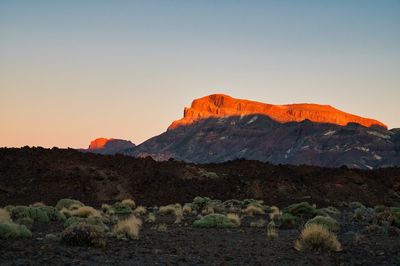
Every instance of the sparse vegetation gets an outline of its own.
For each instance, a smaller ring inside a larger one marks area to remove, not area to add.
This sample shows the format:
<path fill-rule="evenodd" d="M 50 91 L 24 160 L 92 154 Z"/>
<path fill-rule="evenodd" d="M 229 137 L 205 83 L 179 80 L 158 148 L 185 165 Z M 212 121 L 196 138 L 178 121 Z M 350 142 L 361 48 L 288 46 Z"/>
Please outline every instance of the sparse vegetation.
<path fill-rule="evenodd" d="M 187 215 L 192 213 L 193 211 L 191 203 L 188 203 L 184 204 L 184 205 L 182 209 L 184 215 Z"/>
<path fill-rule="evenodd" d="M 229 213 L 225 216 L 236 226 L 239 227 L 241 224 L 241 220 L 238 214 L 234 213 Z"/>
<path fill-rule="evenodd" d="M 103 232 L 96 226 L 84 223 L 79 223 L 67 227 L 62 233 L 61 236 L 62 241 L 67 244 L 73 246 L 86 246 L 103 247 L 106 245 L 105 236 Z"/>
<path fill-rule="evenodd" d="M 111 205 L 103 204 L 100 211 L 94 208 L 77 203 L 73 200 L 64 200 L 61 205 L 66 205 L 61 210 L 40 203 L 27 206 L 9 206 L 0 210 L 0 238 L 22 238 L 31 236 L 30 228 L 36 229 L 33 222 L 64 221 L 64 230 L 61 234 L 56 232 L 51 232 L 45 239 L 56 242 L 60 239 L 67 245 L 105 247 L 107 238 L 114 237 L 123 240 L 138 240 L 142 230 L 142 220 L 137 217 L 142 216 L 146 223 L 151 224 L 151 229 L 161 233 L 168 230 L 171 234 L 178 228 L 184 228 L 189 225 L 195 214 L 199 210 L 198 218 L 191 225 L 195 228 L 235 228 L 242 226 L 237 232 L 249 232 L 247 227 L 249 224 L 252 228 L 250 232 L 266 232 L 266 237 L 271 240 L 277 239 L 279 234 L 293 234 L 301 225 L 305 225 L 298 239 L 295 243 L 295 249 L 300 251 L 313 250 L 323 250 L 340 251 L 342 247 L 334 232 L 341 232 L 339 221 L 343 221 L 341 211 L 332 206 L 319 209 L 305 202 L 290 205 L 281 212 L 278 207 L 265 205 L 260 201 L 250 199 L 241 201 L 232 200 L 223 202 L 207 198 L 196 197 L 193 203 L 186 203 L 183 207 L 179 203 L 163 206 L 159 208 L 138 206 L 132 211 L 131 207 L 122 202 L 117 202 Z M 355 233 L 372 234 L 377 233 L 388 236 L 398 236 L 400 232 L 400 213 L 398 208 L 385 206 L 375 206 L 375 208 L 362 207 L 354 209 L 344 207 L 343 212 L 347 217 L 353 217 L 352 225 L 359 228 Z M 156 219 L 156 213 L 167 216 Z M 238 212 L 228 212 L 233 208 Z M 281 233 L 286 229 L 296 229 Z M 132 215 L 124 219 L 128 213 Z M 215 210 L 213 206 L 219 206 Z M 232 230 L 226 230 L 227 234 Z M 43 239 L 42 235 L 37 239 Z M 172 219 L 175 215 L 174 224 Z M 269 219 L 265 216 L 269 215 Z"/>
<path fill-rule="evenodd" d="M 267 237 L 271 239 L 275 239 L 278 238 L 278 230 L 273 220 L 269 222 L 267 228 Z"/>
<path fill-rule="evenodd" d="M 136 206 L 136 204 L 134 200 L 130 199 L 125 199 L 121 201 L 121 203 L 128 206 L 132 209 L 134 209 Z"/>
<path fill-rule="evenodd" d="M 183 218 L 183 211 L 182 207 L 178 206 L 180 207 L 177 207 L 175 210 L 175 214 L 176 218 L 174 223 L 177 224 L 181 223 L 181 222 Z"/>
<path fill-rule="evenodd" d="M 101 217 L 101 215 L 100 211 L 97 210 L 92 207 L 88 206 L 82 206 L 74 210 L 71 210 L 70 213 L 73 216 L 88 218 L 89 217 Z"/>
<path fill-rule="evenodd" d="M 78 217 L 70 217 L 64 222 L 64 226 L 65 228 L 68 227 L 83 223 L 95 226 L 101 231 L 108 231 L 109 229 L 107 225 L 103 223 L 103 221 L 98 217 L 90 217 L 86 218 Z"/>
<path fill-rule="evenodd" d="M 168 227 L 167 224 L 163 223 L 159 224 L 152 228 L 158 231 L 159 232 L 167 232 Z"/>
<path fill-rule="evenodd" d="M 259 219 L 255 221 L 252 221 L 250 224 L 251 227 L 255 227 L 260 228 L 265 227 L 266 223 L 267 222 L 263 219 Z"/>
<path fill-rule="evenodd" d="M 0 223 L 10 223 L 11 221 L 10 213 L 7 210 L 3 209 L 0 208 Z"/>
<path fill-rule="evenodd" d="M 156 219 L 156 217 L 154 213 L 149 213 L 147 218 L 146 221 L 148 223 L 155 223 Z"/>
<path fill-rule="evenodd" d="M 284 213 L 279 217 L 278 221 L 279 225 L 280 228 L 285 229 L 295 228 L 298 226 L 299 222 L 299 218 L 289 213 Z"/>
<path fill-rule="evenodd" d="M 358 202 L 350 202 L 349 204 L 349 208 L 353 209 L 354 210 L 360 208 L 366 208 L 362 203 Z"/>
<path fill-rule="evenodd" d="M 337 252 L 342 250 L 341 244 L 337 239 L 336 235 L 332 232 L 328 230 L 325 226 L 318 224 L 309 224 L 303 229 L 299 238 L 295 243 L 295 249 L 299 251 L 312 250 L 328 250 Z"/>
<path fill-rule="evenodd" d="M 282 212 L 283 214 L 287 213 L 302 219 L 308 219 L 312 218 L 318 214 L 320 214 L 319 213 L 314 206 L 311 205 L 307 202 L 300 202 L 302 203 L 297 203 L 287 206 L 289 207 L 284 208 Z"/>
<path fill-rule="evenodd" d="M 320 212 L 326 216 L 336 217 L 340 215 L 341 213 L 338 209 L 332 206 L 331 206 L 324 208 L 320 209 Z"/>
<path fill-rule="evenodd" d="M 269 214 L 270 220 L 274 220 L 274 221 L 278 220 L 281 214 L 281 213 L 278 207 L 274 206 L 270 207 L 270 212 Z"/>
<path fill-rule="evenodd" d="M 11 209 L 11 214 L 12 218 L 16 220 L 20 219 L 24 217 L 28 217 L 35 221 L 40 222 L 49 222 L 50 220 L 49 216 L 47 214 L 46 210 L 41 207 L 35 207 L 21 206 L 17 206 Z"/>
<path fill-rule="evenodd" d="M 113 213 L 114 215 L 114 211 L 111 205 L 107 204 L 102 204 L 101 207 L 101 209 L 104 213 L 112 215 Z"/>
<path fill-rule="evenodd" d="M 25 226 L 24 225 L 20 225 L 8 222 L 4 222 L 6 223 L 0 223 L 0 238 L 2 239 L 6 239 L 25 238 L 30 238 L 32 235 L 31 231 Z"/>
<path fill-rule="evenodd" d="M 172 204 L 165 206 L 161 206 L 158 211 L 159 213 L 164 214 L 175 214 L 175 213 L 177 206 L 173 204 Z"/>
<path fill-rule="evenodd" d="M 81 202 L 80 201 L 66 198 L 67 199 L 62 199 L 58 201 L 55 207 L 56 207 L 56 209 L 60 210 L 64 208 L 67 209 L 71 209 L 71 207 L 81 207 L 85 205 Z"/>
<path fill-rule="evenodd" d="M 138 206 L 133 212 L 135 215 L 140 216 L 145 215 L 147 213 L 147 209 L 143 206 Z"/>
<path fill-rule="evenodd" d="M 306 224 L 306 226 L 313 224 L 319 224 L 325 227 L 329 230 L 335 232 L 339 230 L 340 228 L 340 226 L 338 222 L 332 218 L 327 216 L 316 216 L 308 221 Z"/>
<path fill-rule="evenodd" d="M 207 206 L 203 208 L 201 212 L 202 215 L 206 215 L 211 214 L 215 212 L 213 207 L 209 206 Z"/>
<path fill-rule="evenodd" d="M 122 215 L 125 214 L 131 214 L 133 212 L 131 207 L 127 204 L 121 202 L 117 202 L 112 205 L 112 207 L 113 213 L 116 214 Z"/>
<path fill-rule="evenodd" d="M 235 224 L 224 215 L 220 214 L 214 214 L 216 213 L 212 214 L 209 214 L 193 222 L 193 227 L 198 228 L 230 228 L 235 227 Z"/>
<path fill-rule="evenodd" d="M 252 216 L 257 215 L 261 215 L 265 214 L 265 211 L 260 207 L 256 205 L 252 204 L 248 205 L 243 211 L 245 214 Z"/>
<path fill-rule="evenodd" d="M 138 218 L 133 215 L 132 214 L 129 218 L 121 220 L 114 226 L 113 231 L 116 234 L 118 238 L 122 238 L 122 239 L 126 238 L 131 239 L 139 239 L 139 236 L 140 230 L 142 226 L 142 220 Z"/>

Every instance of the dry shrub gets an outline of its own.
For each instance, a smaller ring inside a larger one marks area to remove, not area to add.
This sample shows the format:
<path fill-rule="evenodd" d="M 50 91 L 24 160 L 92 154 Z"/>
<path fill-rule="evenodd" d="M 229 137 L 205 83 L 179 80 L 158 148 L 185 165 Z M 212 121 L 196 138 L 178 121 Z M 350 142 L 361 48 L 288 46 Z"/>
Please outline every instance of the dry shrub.
<path fill-rule="evenodd" d="M 192 207 L 188 204 L 185 204 L 182 209 L 183 213 L 183 214 L 188 215 L 186 214 L 191 214 L 193 210 L 192 211 Z"/>
<path fill-rule="evenodd" d="M 159 224 L 153 228 L 159 232 L 167 232 L 167 228 L 168 228 L 167 224 L 163 223 Z"/>
<path fill-rule="evenodd" d="M 271 239 L 274 239 L 278 237 L 278 230 L 274 222 L 275 221 L 272 221 L 268 223 L 267 230 L 267 237 Z"/>
<path fill-rule="evenodd" d="M 143 215 L 147 213 L 147 209 L 143 206 L 139 206 L 132 212 L 136 215 L 140 215 L 139 216 Z"/>
<path fill-rule="evenodd" d="M 154 213 L 149 213 L 147 218 L 146 221 L 148 223 L 155 223 L 156 219 L 156 217 Z"/>
<path fill-rule="evenodd" d="M 241 225 L 241 220 L 238 214 L 234 213 L 229 213 L 226 215 L 228 219 L 238 227 Z"/>
<path fill-rule="evenodd" d="M 264 219 L 261 219 L 254 221 L 250 223 L 251 228 L 252 227 L 256 227 L 261 228 L 265 226 L 266 222 Z"/>
<path fill-rule="evenodd" d="M 130 199 L 125 199 L 121 201 L 121 203 L 128 206 L 133 209 L 136 207 L 136 204 L 134 200 Z"/>
<path fill-rule="evenodd" d="M 59 212 L 64 215 L 66 216 L 64 217 L 68 217 L 72 216 L 71 212 L 72 211 L 66 208 L 64 206 Z"/>
<path fill-rule="evenodd" d="M 82 207 L 84 207 L 84 205 L 81 205 L 77 203 L 73 203 L 75 204 L 69 205 L 71 206 L 67 209 L 72 210 L 76 210 Z"/>
<path fill-rule="evenodd" d="M 169 204 L 171 205 L 163 206 L 160 207 L 158 212 L 162 214 L 175 214 L 176 206 L 173 204 Z"/>
<path fill-rule="evenodd" d="M 10 213 L 8 211 L 4 209 L 0 209 L 0 223 L 10 223 L 12 222 L 10 217 Z"/>
<path fill-rule="evenodd" d="M 325 227 L 319 224 L 311 224 L 306 226 L 305 227 L 300 234 L 300 238 L 295 242 L 295 249 L 299 251 L 308 250 L 329 250 L 338 252 L 342 250 L 341 244 L 337 239 L 336 235 L 330 231 Z"/>
<path fill-rule="evenodd" d="M 269 209 L 271 209 L 271 211 L 269 215 L 271 221 L 272 220 L 278 220 L 280 215 L 281 215 L 281 213 L 278 207 L 274 206 L 273 206 Z"/>
<path fill-rule="evenodd" d="M 183 209 L 178 207 L 178 208 L 175 209 L 175 213 L 176 219 L 174 223 L 178 224 L 179 222 L 180 224 L 183 218 Z"/>
<path fill-rule="evenodd" d="M 133 215 L 132 214 L 129 218 L 119 221 L 114 227 L 113 231 L 117 236 L 118 238 L 119 236 L 126 237 L 132 239 L 139 239 L 139 233 L 142 226 L 142 220 L 138 218 Z"/>
<path fill-rule="evenodd" d="M 103 204 L 102 203 L 101 208 L 104 213 L 108 213 L 112 208 L 112 206 L 108 204 Z"/>
<path fill-rule="evenodd" d="M 79 223 L 68 227 L 62 232 L 61 237 L 62 241 L 69 245 L 74 246 L 86 246 L 105 247 L 106 243 L 105 240 L 105 236 L 104 232 L 100 230 L 97 226 L 92 225 L 83 223 Z"/>
<path fill-rule="evenodd" d="M 202 215 L 206 215 L 211 214 L 215 212 L 213 207 L 209 206 L 206 206 L 206 207 L 202 209 L 201 213 Z"/>
<path fill-rule="evenodd" d="M 83 217 L 85 218 L 90 217 L 101 217 L 101 213 L 97 210 L 92 207 L 88 206 L 82 206 L 77 209 L 69 211 L 72 216 Z"/>
<path fill-rule="evenodd" d="M 256 215 L 261 215 L 265 214 L 264 210 L 261 208 L 257 206 L 253 205 L 249 205 L 242 211 L 246 214 L 251 216 Z"/>

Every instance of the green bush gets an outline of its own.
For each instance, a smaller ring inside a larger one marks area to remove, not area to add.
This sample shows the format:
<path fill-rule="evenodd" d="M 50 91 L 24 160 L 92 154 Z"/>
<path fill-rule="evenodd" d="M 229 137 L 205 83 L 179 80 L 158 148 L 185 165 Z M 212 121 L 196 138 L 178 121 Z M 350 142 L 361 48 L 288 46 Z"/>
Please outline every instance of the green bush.
<path fill-rule="evenodd" d="M 300 202 L 302 203 L 297 203 L 290 205 L 284 209 L 283 208 L 283 213 L 288 213 L 301 218 L 308 219 L 315 217 L 318 213 L 319 215 L 321 213 L 318 211 L 312 206 L 307 202 Z"/>
<path fill-rule="evenodd" d="M 0 223 L 0 238 L 4 239 L 25 238 L 30 238 L 32 235 L 31 231 L 25 226 L 12 223 Z"/>
<path fill-rule="evenodd" d="M 32 220 L 40 222 L 48 222 L 51 220 L 50 219 L 43 207 L 35 207 L 21 206 L 17 206 L 12 209 L 11 210 L 11 215 L 13 219 L 18 220 L 25 217 L 31 218 Z"/>
<path fill-rule="evenodd" d="M 133 212 L 130 206 L 126 204 L 119 202 L 117 202 L 112 205 L 112 208 L 115 214 L 131 214 Z"/>
<path fill-rule="evenodd" d="M 331 217 L 323 216 L 316 216 L 308 221 L 306 224 L 306 226 L 313 224 L 319 224 L 325 227 L 329 230 L 333 232 L 338 231 L 340 228 L 340 226 L 338 222 L 332 218 Z"/>
<path fill-rule="evenodd" d="M 70 217 L 64 222 L 64 226 L 65 228 L 79 224 L 83 223 L 95 226 L 101 231 L 107 231 L 109 230 L 108 226 L 104 224 L 100 218 L 94 217 L 85 218 L 77 217 Z"/>
<path fill-rule="evenodd" d="M 360 222 L 367 223 L 373 223 L 376 219 L 377 214 L 376 214 L 374 209 L 365 207 L 361 207 L 354 210 L 354 214 L 353 218 L 358 221 Z"/>
<path fill-rule="evenodd" d="M 328 207 L 323 208 L 316 210 L 318 211 L 324 214 L 322 215 L 325 216 L 331 216 L 335 217 L 340 215 L 341 214 L 340 210 L 339 210 L 336 208 L 332 206 L 330 206 Z"/>
<path fill-rule="evenodd" d="M 230 208 L 241 208 L 243 207 L 243 203 L 241 201 L 233 199 L 229 199 L 231 200 L 224 201 L 222 204 L 225 208 L 229 209 Z"/>
<path fill-rule="evenodd" d="M 295 228 L 299 225 L 299 218 L 289 213 L 284 213 L 279 217 L 278 222 L 280 228 L 288 229 Z"/>
<path fill-rule="evenodd" d="M 65 215 L 64 214 L 59 212 L 58 209 L 52 206 L 45 206 L 41 207 L 37 207 L 39 208 L 45 212 L 51 221 L 65 221 L 66 219 Z"/>
<path fill-rule="evenodd" d="M 390 207 L 390 211 L 393 213 L 400 213 L 400 207 Z"/>
<path fill-rule="evenodd" d="M 192 208 L 197 211 L 199 211 L 210 205 L 211 199 L 207 197 L 200 197 L 198 196 L 194 198 L 192 204 Z"/>
<path fill-rule="evenodd" d="M 30 229 L 32 226 L 34 222 L 34 220 L 32 218 L 28 217 L 22 217 L 17 220 L 16 221 L 17 224 L 23 225 Z"/>
<path fill-rule="evenodd" d="M 96 226 L 88 224 L 83 223 L 79 223 L 68 227 L 62 232 L 61 237 L 62 241 L 68 245 L 75 246 L 86 246 L 103 247 L 106 245 L 105 238 L 105 234 Z"/>
<path fill-rule="evenodd" d="M 198 228 L 230 228 L 235 227 L 235 224 L 228 219 L 225 215 L 219 214 L 209 214 L 205 216 L 198 220 L 194 221 L 192 226 Z"/>
<path fill-rule="evenodd" d="M 381 213 L 385 211 L 386 207 L 382 205 L 378 205 L 374 207 L 375 212 L 377 213 Z"/>
<path fill-rule="evenodd" d="M 81 207 L 85 205 L 81 202 L 80 201 L 66 198 L 58 201 L 55 207 L 56 209 L 61 210 L 63 208 L 69 209 L 72 205 L 76 205 Z"/>
<path fill-rule="evenodd" d="M 350 202 L 349 204 L 349 208 L 353 209 L 354 210 L 360 208 L 366 208 L 362 203 L 358 202 Z"/>

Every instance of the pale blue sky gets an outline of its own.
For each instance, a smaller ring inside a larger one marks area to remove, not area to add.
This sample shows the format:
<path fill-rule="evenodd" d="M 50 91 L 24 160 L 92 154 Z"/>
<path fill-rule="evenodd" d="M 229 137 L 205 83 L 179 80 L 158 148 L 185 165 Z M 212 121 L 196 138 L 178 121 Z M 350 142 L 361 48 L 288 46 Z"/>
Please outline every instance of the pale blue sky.
<path fill-rule="evenodd" d="M 190 105 L 192 99 L 215 93 L 224 93 L 236 97 L 276 104 L 312 102 L 332 105 L 344 111 L 377 119 L 393 127 L 400 127 L 400 1 L 299 1 L 193 1 L 189 0 L 139 1 L 15 1 L 1 0 L 0 8 L 0 146 L 35 146 L 86 147 L 91 139 L 101 136 L 129 139 L 137 144 L 164 131 L 172 121 L 182 116 L 184 106 Z"/>

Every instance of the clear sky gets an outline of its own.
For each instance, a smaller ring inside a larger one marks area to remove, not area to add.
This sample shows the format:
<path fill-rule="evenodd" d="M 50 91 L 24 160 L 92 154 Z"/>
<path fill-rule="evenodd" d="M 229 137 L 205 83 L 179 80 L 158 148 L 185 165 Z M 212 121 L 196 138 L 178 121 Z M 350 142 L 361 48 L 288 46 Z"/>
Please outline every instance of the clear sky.
<path fill-rule="evenodd" d="M 182 116 L 184 106 L 190 105 L 192 99 L 215 93 L 224 93 L 235 97 L 275 104 L 296 103 L 311 103 L 330 104 L 344 111 L 380 120 L 391 127 L 400 127 L 400 1 L 339 0 L 335 1 L 317 0 L 313 1 L 287 0 L 280 1 L 224 0 L 102 1 L 77 0 L 61 1 L 29 1 L 1 0 L 0 5 L 0 146 L 86 147 L 91 139 L 101 136 L 128 139 L 137 144 L 164 131 L 172 121 Z"/>

